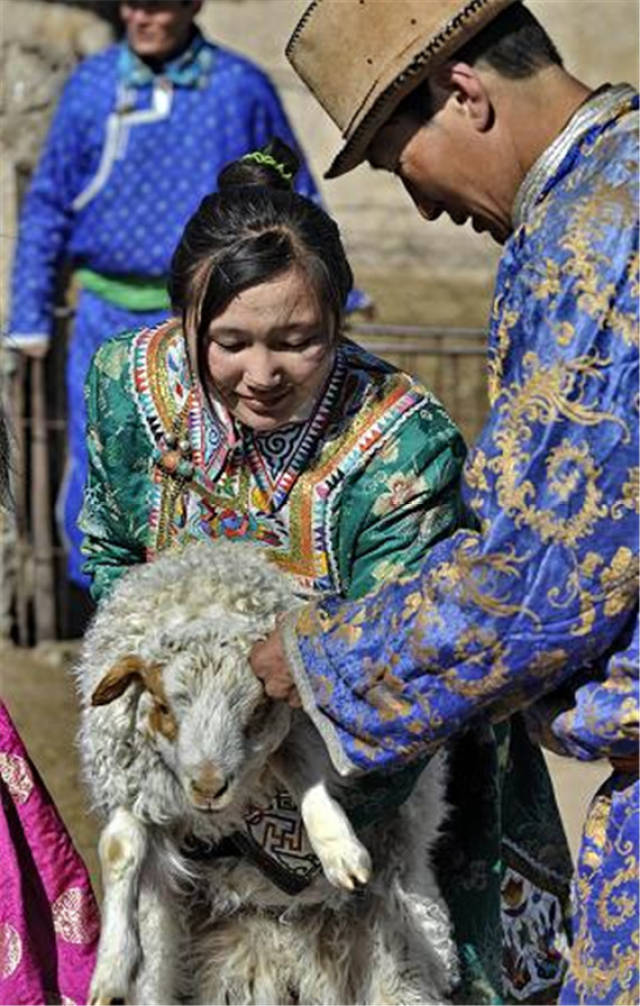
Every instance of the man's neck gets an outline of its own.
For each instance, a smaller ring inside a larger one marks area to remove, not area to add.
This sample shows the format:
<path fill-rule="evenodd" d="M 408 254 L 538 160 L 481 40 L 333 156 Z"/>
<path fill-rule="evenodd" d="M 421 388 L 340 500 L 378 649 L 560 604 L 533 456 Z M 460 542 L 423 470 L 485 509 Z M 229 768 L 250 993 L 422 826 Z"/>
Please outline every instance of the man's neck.
<path fill-rule="evenodd" d="M 189 46 L 193 40 L 197 32 L 197 28 L 192 25 L 188 34 L 183 41 L 167 54 L 161 58 L 142 55 L 136 52 L 135 55 L 155 74 L 160 73 L 165 66 L 180 56 Z"/>
<path fill-rule="evenodd" d="M 575 78 L 559 67 L 554 66 L 541 71 L 522 88 L 522 101 L 512 121 L 512 128 L 523 180 L 532 166 L 565 128 L 577 110 L 590 96 L 591 90 Z"/>

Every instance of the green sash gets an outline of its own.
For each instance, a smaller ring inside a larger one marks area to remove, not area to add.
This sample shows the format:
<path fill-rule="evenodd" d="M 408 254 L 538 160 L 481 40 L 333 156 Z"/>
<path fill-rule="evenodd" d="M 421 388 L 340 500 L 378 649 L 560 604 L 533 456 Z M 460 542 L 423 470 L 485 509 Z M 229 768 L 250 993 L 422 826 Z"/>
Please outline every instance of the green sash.
<path fill-rule="evenodd" d="M 75 276 L 81 287 L 94 293 L 107 301 L 125 309 L 142 312 L 169 309 L 170 301 L 165 278 L 147 278 L 130 275 L 110 276 L 98 273 L 86 268 L 76 270 Z"/>

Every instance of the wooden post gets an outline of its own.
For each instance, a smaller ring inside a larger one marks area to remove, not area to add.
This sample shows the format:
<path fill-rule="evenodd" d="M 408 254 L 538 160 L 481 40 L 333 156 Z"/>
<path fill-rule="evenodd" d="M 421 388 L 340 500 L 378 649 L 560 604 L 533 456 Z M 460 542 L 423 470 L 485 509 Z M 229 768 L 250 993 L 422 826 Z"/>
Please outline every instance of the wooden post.
<path fill-rule="evenodd" d="M 16 641 L 19 645 L 28 646 L 29 629 L 28 624 L 29 592 L 26 564 L 28 545 L 27 511 L 28 505 L 25 489 L 25 415 L 25 361 L 21 354 L 4 349 L 0 361 L 2 368 L 2 402 L 7 424 L 9 443 L 9 467 L 10 501 L 3 519 L 6 523 L 3 533 L 6 537 L 1 546 L 3 567 L 0 571 L 0 587 L 2 591 L 3 616 L 7 613 L 12 603 L 15 611 Z"/>
<path fill-rule="evenodd" d="M 49 449 L 47 431 L 45 373 L 45 360 L 33 357 L 30 361 L 31 383 L 31 416 L 32 420 L 31 453 L 31 498 L 32 536 L 34 552 L 34 617 L 36 642 L 56 639 L 56 624 L 53 547 L 49 474 Z"/>

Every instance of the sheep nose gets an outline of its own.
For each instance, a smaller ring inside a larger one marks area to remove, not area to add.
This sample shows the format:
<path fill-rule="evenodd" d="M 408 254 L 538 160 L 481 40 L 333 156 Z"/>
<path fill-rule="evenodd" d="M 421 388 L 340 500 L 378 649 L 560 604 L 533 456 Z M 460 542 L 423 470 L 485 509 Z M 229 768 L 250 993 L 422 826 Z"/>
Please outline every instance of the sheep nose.
<path fill-rule="evenodd" d="M 201 800 L 212 800 L 222 797 L 229 787 L 229 779 L 220 774 L 206 773 L 190 781 L 190 787 L 195 797 Z"/>

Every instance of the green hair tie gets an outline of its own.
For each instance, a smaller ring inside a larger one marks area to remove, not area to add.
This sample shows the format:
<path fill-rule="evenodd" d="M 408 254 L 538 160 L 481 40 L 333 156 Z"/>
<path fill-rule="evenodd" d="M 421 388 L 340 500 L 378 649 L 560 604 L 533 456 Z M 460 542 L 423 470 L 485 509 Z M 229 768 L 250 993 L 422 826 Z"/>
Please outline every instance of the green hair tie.
<path fill-rule="evenodd" d="M 267 154 L 260 150 L 258 150 L 242 156 L 241 160 L 246 161 L 253 161 L 259 164 L 263 164 L 274 168 L 285 182 L 291 182 L 293 178 L 293 172 L 287 170 L 286 166 L 282 163 L 277 161 L 272 155 Z"/>

